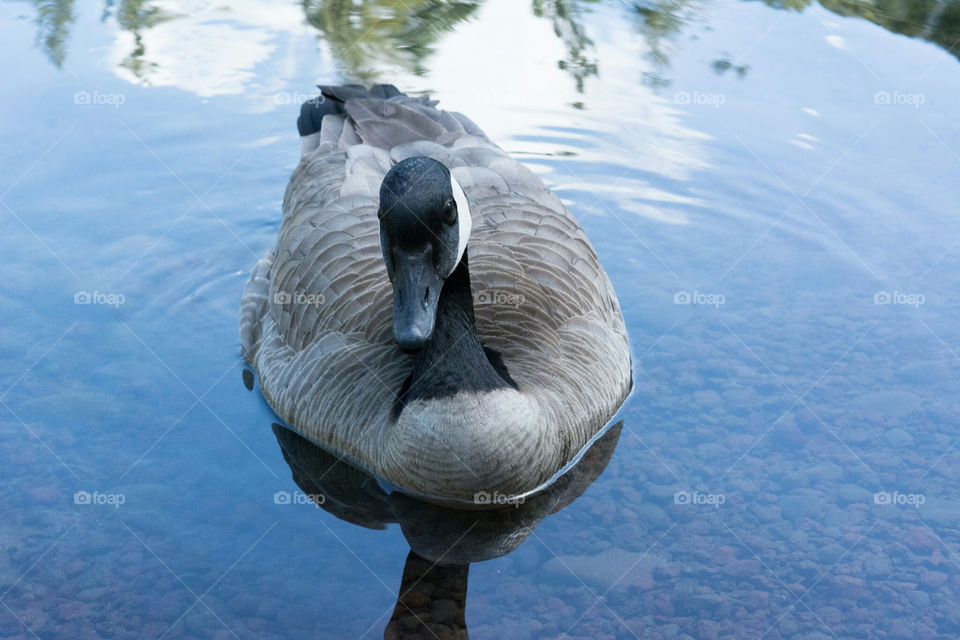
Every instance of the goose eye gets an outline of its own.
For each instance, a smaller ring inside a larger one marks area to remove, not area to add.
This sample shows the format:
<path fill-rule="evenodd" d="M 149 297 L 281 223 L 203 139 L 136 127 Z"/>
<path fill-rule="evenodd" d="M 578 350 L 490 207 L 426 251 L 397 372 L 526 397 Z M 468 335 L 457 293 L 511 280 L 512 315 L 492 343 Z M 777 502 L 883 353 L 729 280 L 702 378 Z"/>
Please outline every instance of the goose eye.
<path fill-rule="evenodd" d="M 457 218 L 457 211 L 454 202 L 451 200 L 447 200 L 444 205 L 443 212 L 443 219 L 444 223 L 451 225 L 456 222 Z"/>

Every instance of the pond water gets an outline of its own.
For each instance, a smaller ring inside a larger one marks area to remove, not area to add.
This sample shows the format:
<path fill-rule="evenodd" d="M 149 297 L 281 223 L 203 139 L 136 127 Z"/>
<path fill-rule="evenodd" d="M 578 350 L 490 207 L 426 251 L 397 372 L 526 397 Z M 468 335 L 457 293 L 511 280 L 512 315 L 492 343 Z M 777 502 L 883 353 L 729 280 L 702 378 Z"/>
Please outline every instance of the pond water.
<path fill-rule="evenodd" d="M 443 107 L 464 112 L 562 196 L 589 235 L 618 292 L 631 339 L 635 388 L 619 416 L 624 422 L 605 470 L 581 496 L 541 522 L 513 552 L 423 580 L 420 615 L 439 626 L 409 632 L 443 639 L 465 626 L 475 638 L 954 638 L 960 635 L 960 283 L 959 181 L 960 3 L 898 0 L 393 1 L 17 0 L 0 2 L 5 80 L 0 112 L 0 483 L 0 638 L 364 638 L 405 633 L 390 621 L 400 588 L 425 570 L 407 557 L 419 520 L 398 507 L 351 516 L 301 500 L 264 401 L 243 382 L 236 309 L 248 270 L 275 241 L 283 190 L 298 157 L 296 110 L 318 82 L 385 81 L 439 98 Z"/>

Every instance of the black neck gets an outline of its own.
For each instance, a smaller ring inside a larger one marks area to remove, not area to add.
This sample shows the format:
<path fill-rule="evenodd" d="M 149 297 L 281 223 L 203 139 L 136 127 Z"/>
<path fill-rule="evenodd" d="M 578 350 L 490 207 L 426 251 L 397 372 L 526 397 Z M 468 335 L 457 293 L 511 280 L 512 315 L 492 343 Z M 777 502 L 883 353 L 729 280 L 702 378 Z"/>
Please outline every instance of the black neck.
<path fill-rule="evenodd" d="M 446 281 L 439 297 L 434 332 L 428 343 L 417 355 L 412 373 L 398 399 L 405 404 L 414 400 L 450 396 L 462 391 L 487 391 L 503 388 L 517 388 L 496 351 L 484 348 L 476 327 L 467 256 L 465 256 Z"/>
<path fill-rule="evenodd" d="M 469 637 L 465 617 L 469 564 L 445 566 L 425 559 L 411 550 L 406 561 L 396 605 L 391 619 L 384 632 L 384 638 L 439 638 L 435 630 L 438 626 L 445 631 L 444 637 L 465 639 Z M 433 615 L 440 612 L 441 605 L 437 604 L 442 600 L 445 604 L 453 602 L 453 607 L 443 606 L 441 615 Z M 430 627 L 425 621 L 432 621 Z M 433 594 L 427 598 L 424 594 Z"/>

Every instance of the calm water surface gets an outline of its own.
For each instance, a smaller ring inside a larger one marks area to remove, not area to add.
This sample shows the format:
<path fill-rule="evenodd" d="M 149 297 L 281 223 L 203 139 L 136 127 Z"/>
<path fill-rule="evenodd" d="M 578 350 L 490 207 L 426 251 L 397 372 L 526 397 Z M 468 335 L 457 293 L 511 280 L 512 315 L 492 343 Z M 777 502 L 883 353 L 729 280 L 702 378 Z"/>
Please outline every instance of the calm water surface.
<path fill-rule="evenodd" d="M 382 638 L 395 604 L 410 546 L 389 510 L 347 521 L 301 500 L 272 427 L 273 413 L 242 381 L 236 310 L 248 269 L 275 241 L 284 186 L 298 158 L 296 108 L 318 82 L 382 80 L 438 97 L 444 107 L 465 112 L 562 195 L 590 236 L 618 292 L 631 336 L 635 389 L 620 415 L 625 424 L 605 471 L 578 499 L 544 520 L 514 552 L 470 566 L 464 620 L 474 638 L 954 638 L 960 635 L 960 374 L 960 182 L 960 63 L 960 4 L 951 1 L 657 0 L 639 2 L 551 0 L 296 2 L 176 0 L 0 1 L 4 83 L 0 113 L 0 503 L 0 638 Z M 462 604 L 467 572 L 451 569 L 424 592 L 426 622 L 447 623 Z"/>

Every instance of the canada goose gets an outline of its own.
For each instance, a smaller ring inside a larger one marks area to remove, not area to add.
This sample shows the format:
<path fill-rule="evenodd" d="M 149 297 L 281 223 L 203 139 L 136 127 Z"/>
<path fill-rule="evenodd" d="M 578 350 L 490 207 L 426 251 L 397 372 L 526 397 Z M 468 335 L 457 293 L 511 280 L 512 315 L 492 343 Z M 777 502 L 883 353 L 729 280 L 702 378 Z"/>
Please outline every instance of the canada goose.
<path fill-rule="evenodd" d="M 278 415 L 306 437 L 349 458 L 405 492 L 432 499 L 490 504 L 535 490 L 565 467 L 618 410 L 632 386 L 627 334 L 616 295 L 585 234 L 561 202 L 536 175 L 495 145 L 464 115 L 435 109 L 435 101 L 407 96 L 391 85 L 322 87 L 320 96 L 303 104 L 298 122 L 302 155 L 286 189 L 277 244 L 252 270 L 240 304 L 242 353 L 258 373 L 261 391 Z"/>

